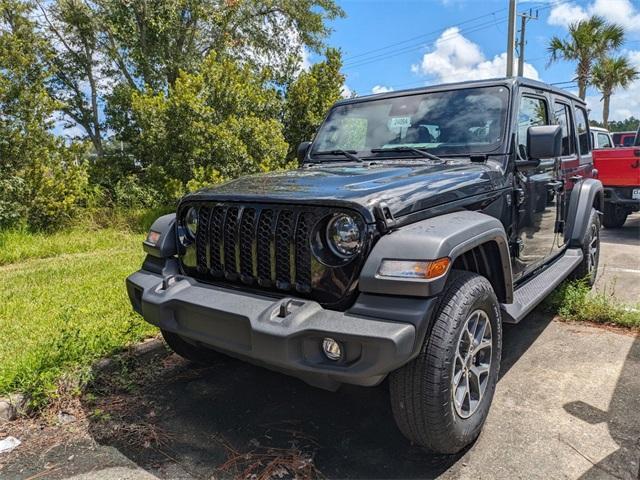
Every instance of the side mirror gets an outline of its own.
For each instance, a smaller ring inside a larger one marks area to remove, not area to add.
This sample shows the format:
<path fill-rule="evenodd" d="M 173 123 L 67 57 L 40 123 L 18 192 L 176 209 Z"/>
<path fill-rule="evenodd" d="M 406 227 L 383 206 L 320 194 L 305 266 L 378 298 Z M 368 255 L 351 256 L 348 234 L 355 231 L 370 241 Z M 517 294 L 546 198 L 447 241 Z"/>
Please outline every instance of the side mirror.
<path fill-rule="evenodd" d="M 304 160 L 310 147 L 312 142 L 306 141 L 300 143 L 297 150 L 297 156 L 299 163 L 303 163 Z"/>
<path fill-rule="evenodd" d="M 530 160 L 538 160 L 548 158 L 555 158 L 560 156 L 562 152 L 562 128 L 558 125 L 552 125 L 548 126 L 533 126 L 528 128 L 527 133 L 527 151 Z"/>

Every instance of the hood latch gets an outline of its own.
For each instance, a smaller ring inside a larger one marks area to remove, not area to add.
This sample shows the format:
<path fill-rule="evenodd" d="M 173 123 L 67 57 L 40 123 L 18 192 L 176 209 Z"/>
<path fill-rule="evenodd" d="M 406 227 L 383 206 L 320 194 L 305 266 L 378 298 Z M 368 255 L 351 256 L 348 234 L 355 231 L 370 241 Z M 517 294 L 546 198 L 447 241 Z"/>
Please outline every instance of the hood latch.
<path fill-rule="evenodd" d="M 374 215 L 379 228 L 382 233 L 386 233 L 395 227 L 396 221 L 388 205 L 384 202 L 379 202 L 374 208 Z"/>

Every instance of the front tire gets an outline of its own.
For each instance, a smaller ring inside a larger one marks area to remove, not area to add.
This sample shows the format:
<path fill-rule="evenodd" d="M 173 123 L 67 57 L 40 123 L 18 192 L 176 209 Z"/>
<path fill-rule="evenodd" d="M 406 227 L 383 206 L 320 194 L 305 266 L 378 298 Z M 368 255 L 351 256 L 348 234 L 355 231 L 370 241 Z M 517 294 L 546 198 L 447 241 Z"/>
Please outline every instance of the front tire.
<path fill-rule="evenodd" d="M 432 328 L 418 357 L 391 374 L 390 387 L 393 415 L 401 431 L 409 440 L 434 452 L 448 454 L 457 453 L 476 440 L 485 422 L 494 393 L 499 373 L 502 343 L 502 325 L 498 300 L 487 278 L 468 272 L 452 271 Z"/>
<path fill-rule="evenodd" d="M 221 358 L 221 354 L 213 350 L 197 344 L 192 343 L 176 333 L 161 329 L 162 336 L 169 347 L 178 355 L 194 363 L 205 366 L 212 365 Z"/>

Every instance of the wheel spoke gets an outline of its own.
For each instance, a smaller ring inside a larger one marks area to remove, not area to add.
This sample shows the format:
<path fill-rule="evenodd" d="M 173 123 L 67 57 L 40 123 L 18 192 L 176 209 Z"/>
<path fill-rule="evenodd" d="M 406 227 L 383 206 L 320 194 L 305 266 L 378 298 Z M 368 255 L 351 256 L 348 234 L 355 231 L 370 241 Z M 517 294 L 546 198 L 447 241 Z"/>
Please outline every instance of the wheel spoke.
<path fill-rule="evenodd" d="M 492 340 L 490 339 L 484 339 L 486 340 L 482 340 L 475 348 L 474 351 L 476 354 L 481 351 L 492 346 Z"/>
<path fill-rule="evenodd" d="M 490 365 L 488 364 L 482 364 L 480 365 L 474 365 L 470 368 L 470 372 L 478 379 L 478 384 L 481 384 L 481 377 L 483 374 L 487 374 L 490 370 Z"/>
<path fill-rule="evenodd" d="M 479 345 L 482 343 L 485 336 L 486 331 L 488 323 L 488 320 L 484 320 L 481 329 L 479 336 L 476 331 L 476 333 L 474 336 L 474 350 L 478 350 Z"/>
<path fill-rule="evenodd" d="M 458 408 L 462 410 L 463 403 L 468 393 L 468 377 L 467 381 L 463 381 L 458 388 L 455 389 L 455 393 L 454 398 Z"/>

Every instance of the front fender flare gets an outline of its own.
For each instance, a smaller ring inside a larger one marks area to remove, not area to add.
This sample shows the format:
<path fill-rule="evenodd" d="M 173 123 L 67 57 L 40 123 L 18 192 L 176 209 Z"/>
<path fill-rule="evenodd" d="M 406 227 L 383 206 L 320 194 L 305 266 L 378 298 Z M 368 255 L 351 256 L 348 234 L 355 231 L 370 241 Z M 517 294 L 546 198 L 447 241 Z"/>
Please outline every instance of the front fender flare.
<path fill-rule="evenodd" d="M 453 261 L 462 254 L 484 243 L 496 242 L 502 264 L 495 267 L 501 268 L 504 281 L 504 290 L 507 303 L 512 302 L 513 292 L 511 266 L 508 242 L 503 225 L 498 219 L 479 212 L 469 211 L 459 211 L 423 220 L 394 231 L 380 238 L 369 255 L 359 278 L 359 288 L 361 292 L 381 294 L 426 297 L 437 295 L 443 290 L 448 274 L 433 280 L 409 279 L 382 277 L 377 274 L 382 259 L 413 260 L 433 260 L 447 256 Z"/>
<path fill-rule="evenodd" d="M 176 235 L 176 213 L 171 213 L 160 217 L 155 220 L 150 229 L 150 230 L 160 234 L 158 241 L 155 245 L 150 243 L 145 240 L 143 243 L 143 248 L 145 252 L 154 257 L 161 258 L 169 258 L 177 254 Z"/>

